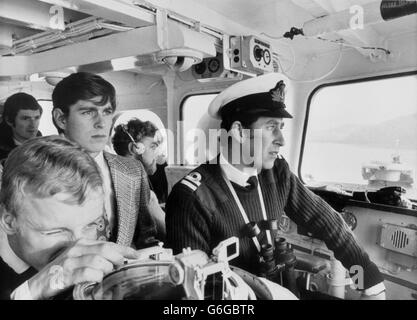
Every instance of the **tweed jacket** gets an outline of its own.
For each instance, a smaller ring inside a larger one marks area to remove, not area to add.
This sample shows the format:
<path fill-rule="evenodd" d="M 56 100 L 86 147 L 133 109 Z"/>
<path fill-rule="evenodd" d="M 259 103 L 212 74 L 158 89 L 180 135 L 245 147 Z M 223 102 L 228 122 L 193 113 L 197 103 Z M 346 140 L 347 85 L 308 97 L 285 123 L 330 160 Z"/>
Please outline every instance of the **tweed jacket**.
<path fill-rule="evenodd" d="M 156 232 L 156 225 L 148 209 L 150 194 L 148 179 L 143 165 L 138 161 L 104 152 L 104 157 L 109 167 L 111 175 L 113 187 L 116 199 L 117 225 L 116 243 L 127 246 L 138 248 L 146 247 L 150 243 L 155 240 Z"/>

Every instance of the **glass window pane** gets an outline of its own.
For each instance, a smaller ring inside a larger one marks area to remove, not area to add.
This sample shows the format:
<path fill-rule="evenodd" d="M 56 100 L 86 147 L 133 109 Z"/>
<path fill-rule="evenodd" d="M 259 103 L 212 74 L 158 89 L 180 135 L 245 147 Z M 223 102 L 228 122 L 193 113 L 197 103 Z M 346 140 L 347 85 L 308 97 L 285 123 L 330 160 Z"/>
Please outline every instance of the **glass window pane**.
<path fill-rule="evenodd" d="M 194 139 L 194 133 L 193 129 L 196 129 L 199 122 L 203 116 L 207 114 L 208 107 L 211 102 L 218 94 L 203 94 L 201 95 L 196 95 L 188 97 L 183 103 L 182 108 L 182 139 L 183 143 L 184 157 L 185 165 L 195 165 L 199 164 L 198 159 L 195 152 L 197 146 L 196 142 L 198 141 Z"/>
<path fill-rule="evenodd" d="M 40 121 L 39 128 L 38 128 L 40 132 L 41 132 L 43 136 L 53 135 L 57 135 L 58 133 L 57 129 L 56 128 L 53 123 L 52 116 L 52 114 L 53 104 L 51 100 L 38 100 L 38 102 L 41 106 L 43 111 L 42 114 Z"/>
<path fill-rule="evenodd" d="M 331 183 L 340 184 L 344 187 L 355 189 L 378 189 L 382 187 L 396 185 L 405 187 L 407 191 L 406 197 L 417 199 L 416 171 L 417 165 L 417 75 L 407 76 L 324 87 L 315 93 L 311 102 L 303 156 L 301 170 L 302 179 L 309 185 L 317 185 Z"/>

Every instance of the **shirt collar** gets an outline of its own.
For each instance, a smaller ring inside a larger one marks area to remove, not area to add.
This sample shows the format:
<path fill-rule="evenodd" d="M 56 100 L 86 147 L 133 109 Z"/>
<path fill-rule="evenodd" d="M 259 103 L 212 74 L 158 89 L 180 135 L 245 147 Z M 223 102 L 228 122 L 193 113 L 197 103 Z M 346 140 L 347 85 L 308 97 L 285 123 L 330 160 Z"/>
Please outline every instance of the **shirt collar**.
<path fill-rule="evenodd" d="M 101 151 L 101 152 L 97 154 L 95 158 L 94 158 L 96 162 L 101 169 L 105 167 L 105 163 L 103 151 Z"/>
<path fill-rule="evenodd" d="M 18 274 L 21 274 L 31 267 L 25 262 L 17 256 L 10 246 L 8 239 L 6 234 L 2 228 L 0 228 L 0 255 L 3 261 Z"/>
<path fill-rule="evenodd" d="M 23 144 L 23 143 L 19 141 L 13 137 L 13 140 L 16 146 L 19 146 Z"/>
<path fill-rule="evenodd" d="M 257 172 L 256 168 L 252 167 L 248 167 L 243 169 L 243 171 L 242 171 L 238 169 L 228 162 L 222 153 L 220 153 L 220 155 L 219 159 L 220 165 L 224 173 L 229 180 L 234 183 L 244 187 L 248 186 L 247 180 L 252 176 L 257 176 Z"/>

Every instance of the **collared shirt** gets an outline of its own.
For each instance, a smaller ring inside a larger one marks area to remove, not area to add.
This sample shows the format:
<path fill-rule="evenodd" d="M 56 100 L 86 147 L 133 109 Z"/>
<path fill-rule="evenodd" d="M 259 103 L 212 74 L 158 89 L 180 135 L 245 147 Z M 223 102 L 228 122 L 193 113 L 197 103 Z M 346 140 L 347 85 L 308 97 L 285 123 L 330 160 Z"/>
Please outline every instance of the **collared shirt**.
<path fill-rule="evenodd" d="M 99 167 L 102 174 L 104 191 L 105 193 L 105 210 L 106 214 L 109 224 L 110 231 L 113 231 L 116 221 L 115 193 L 112 186 L 112 182 L 110 170 L 107 163 L 104 158 L 103 151 L 101 151 L 94 159 Z M 64 138 L 69 139 L 62 133 L 59 135 Z"/>
<path fill-rule="evenodd" d="M 19 146 L 23 144 L 23 143 L 14 138 L 13 139 L 13 140 L 16 146 Z"/>
<path fill-rule="evenodd" d="M 26 271 L 30 266 L 16 255 L 10 246 L 8 239 L 6 234 L 2 228 L 0 228 L 0 255 L 4 262 L 18 274 L 20 274 Z"/>
<path fill-rule="evenodd" d="M 244 187 L 248 186 L 247 180 L 252 176 L 257 176 L 257 169 L 253 167 L 245 167 L 242 171 L 238 169 L 228 162 L 222 153 L 220 153 L 220 159 L 219 157 L 220 165 L 222 169 L 227 178 L 232 182 L 236 184 Z"/>
<path fill-rule="evenodd" d="M 101 170 L 105 195 L 105 209 L 107 217 L 109 222 L 110 230 L 114 229 L 116 216 L 115 203 L 115 196 L 114 191 L 112 186 L 112 182 L 110 170 L 104 158 L 103 152 L 100 152 L 95 158 L 95 160 Z"/>
<path fill-rule="evenodd" d="M 3 261 L 12 269 L 18 274 L 22 274 L 30 268 L 30 266 L 16 255 L 12 248 L 11 248 L 6 234 L 2 228 L 0 228 L 0 255 Z M 32 296 L 29 289 L 28 282 L 29 281 L 25 281 L 25 282 L 15 289 L 12 293 L 10 297 L 13 300 L 33 300 Z"/>

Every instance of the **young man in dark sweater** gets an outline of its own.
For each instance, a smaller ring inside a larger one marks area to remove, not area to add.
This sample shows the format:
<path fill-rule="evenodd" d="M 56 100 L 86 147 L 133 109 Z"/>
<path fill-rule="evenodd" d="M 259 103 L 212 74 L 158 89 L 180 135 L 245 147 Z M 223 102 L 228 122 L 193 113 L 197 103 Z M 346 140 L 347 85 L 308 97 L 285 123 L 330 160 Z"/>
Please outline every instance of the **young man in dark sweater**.
<path fill-rule="evenodd" d="M 42 113 L 42 108 L 35 98 L 27 93 L 19 92 L 8 97 L 4 104 L 3 117 L 2 115 L 3 120 L 0 124 L 0 163 L 7 158 L 8 154 L 17 146 L 32 138 L 42 135 L 38 129 Z"/>
<path fill-rule="evenodd" d="M 137 254 L 134 249 L 106 241 L 109 235 L 108 223 L 104 211 L 104 198 L 103 183 L 100 171 L 94 160 L 78 146 L 58 136 L 35 138 L 16 148 L 11 152 L 5 163 L 0 193 L 0 299 L 44 299 L 53 297 L 75 284 L 88 281 L 100 282 L 105 275 L 112 271 L 114 266 L 122 265 L 125 258 L 136 258 Z"/>
<path fill-rule="evenodd" d="M 287 162 L 280 156 L 279 151 L 284 144 L 283 134 L 284 118 L 293 118 L 285 109 L 285 85 L 289 84 L 288 79 L 278 74 L 270 74 L 239 82 L 220 93 L 209 106 L 209 115 L 221 119 L 221 128 L 228 133 L 220 137 L 220 153 L 216 159 L 200 166 L 175 185 L 168 199 L 166 220 L 167 236 L 167 244 L 177 252 L 186 247 L 203 250 L 208 253 L 221 241 L 235 235 L 240 238 L 240 255 L 231 263 L 254 273 L 258 273 L 258 253 L 262 243 L 272 243 L 271 235 L 266 232 L 251 238 L 248 233 L 247 225 L 251 222 L 261 225 L 261 221 L 275 219 L 279 220 L 284 213 L 296 223 L 324 241 L 348 271 L 353 266 L 361 266 L 364 271 L 364 285 L 362 289 L 363 295 L 381 299 L 385 298 L 383 279 L 377 267 L 355 240 L 354 236 L 338 213 L 333 210 L 327 203 L 306 188 L 301 182 L 289 169 Z"/>

